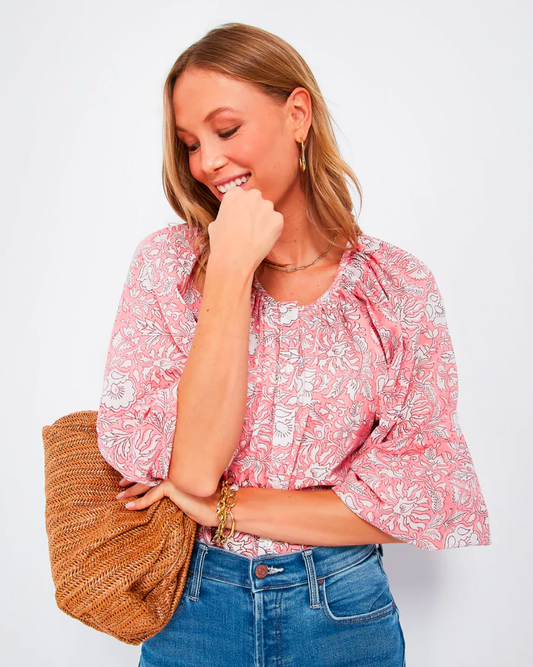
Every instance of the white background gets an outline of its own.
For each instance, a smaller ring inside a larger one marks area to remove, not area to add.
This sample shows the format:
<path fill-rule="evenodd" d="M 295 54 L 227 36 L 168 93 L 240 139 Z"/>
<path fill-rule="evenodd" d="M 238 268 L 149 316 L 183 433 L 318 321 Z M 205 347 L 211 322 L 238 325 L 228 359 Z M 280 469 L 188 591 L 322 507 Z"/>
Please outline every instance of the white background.
<path fill-rule="evenodd" d="M 498 667 L 530 661 L 531 575 L 531 308 L 531 252 L 532 108 L 532 3 L 504 0 L 416 0 L 368 2 L 177 2 L 137 0 L 17 2 L 3 0 L 0 6 L 1 176 L 2 356 L 1 409 L 1 664 L 25 667 L 135 666 L 140 652 L 67 616 L 56 607 L 45 532 L 42 427 L 73 411 L 97 409 L 111 327 L 131 256 L 142 237 L 178 219 L 164 198 L 161 181 L 162 85 L 178 54 L 212 28 L 229 20 L 249 23 L 278 34 L 296 48 L 312 68 L 333 115 L 342 152 L 360 180 L 364 194 L 360 225 L 364 231 L 413 252 L 433 270 L 442 293 L 457 359 L 460 383 L 459 414 L 489 511 L 493 545 L 428 553 L 408 545 L 385 544 L 385 563 L 407 642 L 407 667 Z"/>

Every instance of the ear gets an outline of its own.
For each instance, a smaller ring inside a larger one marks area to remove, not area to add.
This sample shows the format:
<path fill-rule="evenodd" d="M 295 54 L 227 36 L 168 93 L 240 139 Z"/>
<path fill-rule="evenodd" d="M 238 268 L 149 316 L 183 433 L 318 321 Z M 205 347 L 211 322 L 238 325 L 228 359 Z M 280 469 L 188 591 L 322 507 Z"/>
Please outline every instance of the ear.
<path fill-rule="evenodd" d="M 303 87 L 296 87 L 287 100 L 288 117 L 292 128 L 294 132 L 295 141 L 299 143 L 306 140 L 312 119 L 312 103 L 310 93 Z"/>

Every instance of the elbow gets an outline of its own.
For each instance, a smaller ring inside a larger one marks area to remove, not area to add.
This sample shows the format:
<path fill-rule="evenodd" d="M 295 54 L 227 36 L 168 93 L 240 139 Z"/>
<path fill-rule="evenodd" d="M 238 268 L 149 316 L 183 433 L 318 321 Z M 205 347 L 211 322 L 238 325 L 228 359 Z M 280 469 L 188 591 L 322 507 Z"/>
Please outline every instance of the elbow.
<path fill-rule="evenodd" d="M 215 482 L 209 479 L 202 479 L 198 472 L 190 473 L 182 470 L 179 472 L 174 472 L 170 471 L 168 477 L 170 480 L 179 490 L 194 496 L 206 498 L 214 495 L 218 487 L 218 480 Z"/>
<path fill-rule="evenodd" d="M 188 456 L 186 452 L 184 456 L 179 457 L 179 451 L 174 441 L 168 472 L 168 478 L 177 488 L 185 493 L 198 497 L 206 498 L 214 495 L 218 487 L 220 476 L 216 477 L 216 473 L 209 469 L 204 465 L 200 465 L 198 460 L 194 457 Z"/>

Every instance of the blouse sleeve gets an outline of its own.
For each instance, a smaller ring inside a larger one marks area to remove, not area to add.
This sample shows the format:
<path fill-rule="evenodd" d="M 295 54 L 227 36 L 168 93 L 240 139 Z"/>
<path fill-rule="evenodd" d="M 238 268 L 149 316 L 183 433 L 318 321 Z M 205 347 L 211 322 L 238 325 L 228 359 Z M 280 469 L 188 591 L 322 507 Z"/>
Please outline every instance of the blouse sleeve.
<path fill-rule="evenodd" d="M 167 478 L 177 417 L 177 388 L 189 351 L 196 319 L 182 298 L 178 289 L 182 264 L 178 261 L 180 234 L 167 230 L 152 233 L 137 246 L 129 268 L 118 306 L 106 359 L 102 392 L 96 423 L 99 450 L 106 461 L 130 481 L 154 485 Z"/>
<path fill-rule="evenodd" d="M 458 421 L 458 378 L 455 358 L 440 291 L 430 269 L 411 254 L 401 251 L 369 254 L 353 287 L 358 297 L 364 301 L 383 346 L 388 361 L 386 371 L 378 379 L 377 424 L 359 449 L 353 452 L 345 463 L 340 482 L 331 488 L 350 509 L 363 519 L 399 540 L 427 550 L 439 550 L 466 546 L 491 544 L 487 510 L 470 453 Z M 388 248 L 400 250 L 388 243 Z"/>

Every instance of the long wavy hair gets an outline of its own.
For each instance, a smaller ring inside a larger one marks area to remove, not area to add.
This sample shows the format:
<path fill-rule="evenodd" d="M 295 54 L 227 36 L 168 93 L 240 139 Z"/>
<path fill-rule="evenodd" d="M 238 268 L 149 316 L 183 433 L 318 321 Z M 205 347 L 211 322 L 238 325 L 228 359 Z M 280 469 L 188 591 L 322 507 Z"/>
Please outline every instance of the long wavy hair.
<path fill-rule="evenodd" d="M 301 55 L 283 39 L 265 30 L 245 24 L 232 22 L 217 26 L 185 50 L 174 63 L 164 84 L 163 154 L 162 177 L 165 195 L 174 211 L 191 227 L 197 227 L 199 232 L 194 241 L 196 259 L 189 278 L 201 287 L 204 283 L 206 267 L 210 252 L 208 226 L 217 217 L 220 201 L 204 184 L 196 180 L 190 172 L 188 151 L 177 135 L 173 103 L 173 90 L 178 77 L 185 71 L 194 67 L 226 75 L 255 86 L 271 99 L 282 105 L 296 87 L 304 87 L 310 94 L 312 105 L 312 119 L 305 145 L 306 170 L 300 173 L 301 187 L 305 195 L 307 216 L 319 235 L 329 243 L 335 232 L 349 241 L 353 249 L 359 249 L 358 237 L 362 232 L 352 211 L 353 205 L 346 178 L 351 179 L 359 194 L 361 209 L 362 203 L 362 190 L 356 175 L 341 156 L 332 125 L 332 118 L 313 74 Z M 262 262 L 255 271 L 260 276 L 264 267 Z M 334 247 L 345 247 L 336 242 Z"/>

